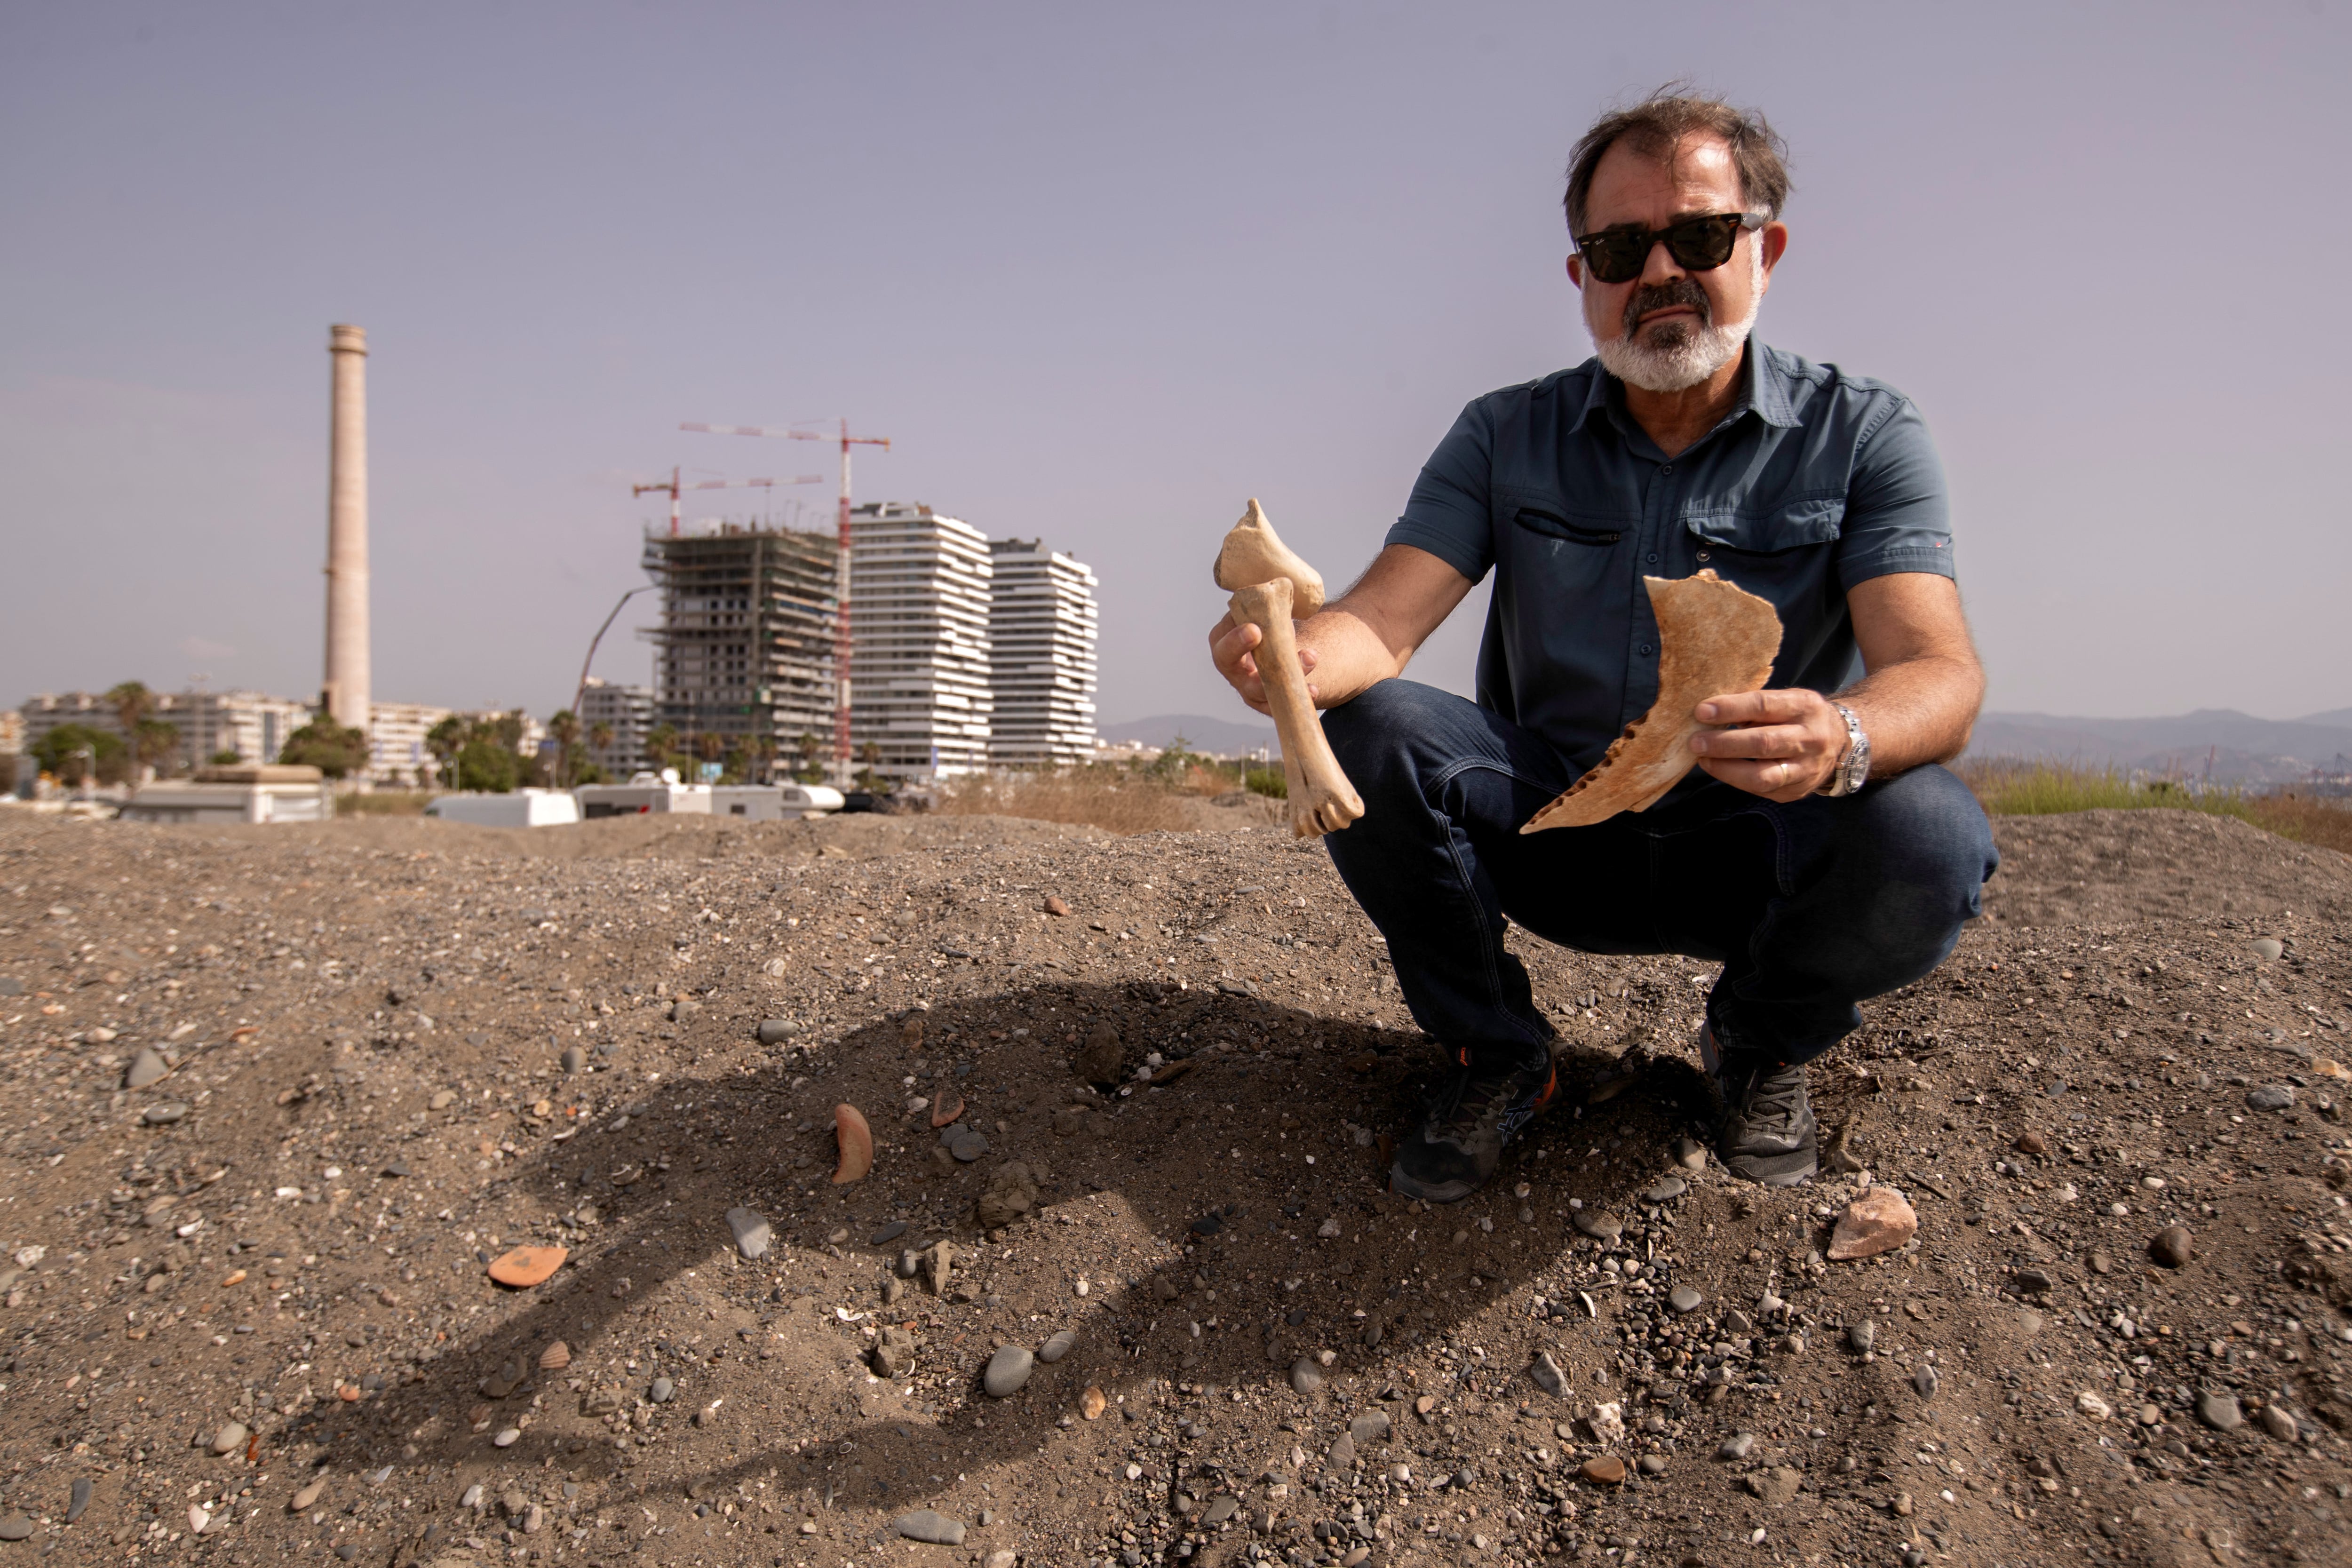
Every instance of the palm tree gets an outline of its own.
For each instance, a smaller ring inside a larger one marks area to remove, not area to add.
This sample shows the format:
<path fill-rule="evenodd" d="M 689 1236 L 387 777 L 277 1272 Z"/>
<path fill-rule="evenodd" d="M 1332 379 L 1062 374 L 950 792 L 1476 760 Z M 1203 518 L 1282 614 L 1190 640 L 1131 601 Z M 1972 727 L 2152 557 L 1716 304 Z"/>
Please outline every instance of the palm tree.
<path fill-rule="evenodd" d="M 425 741 L 425 749 L 438 762 L 440 773 L 448 773 L 468 738 L 468 721 L 456 714 L 449 714 L 437 722 L 429 731 Z M 458 787 L 453 779 L 451 787 Z"/>
<path fill-rule="evenodd" d="M 646 732 L 644 743 L 649 767 L 656 771 L 667 766 L 677 747 L 678 732 L 674 725 L 666 721 L 655 726 Z"/>
<path fill-rule="evenodd" d="M 137 725 L 132 747 L 135 763 L 163 769 L 177 751 L 180 739 L 179 726 L 166 721 L 142 719 Z"/>
<path fill-rule="evenodd" d="M 581 735 L 582 727 L 575 713 L 569 709 L 557 710 L 548 721 L 547 732 L 558 744 L 557 777 L 562 785 L 568 786 L 576 782 L 574 750 Z"/>
<path fill-rule="evenodd" d="M 140 730 L 155 708 L 155 696 L 140 680 L 120 682 L 106 692 L 103 699 L 117 718 L 122 737 L 131 754 L 131 766 L 134 775 L 145 759 L 142 754 Z"/>

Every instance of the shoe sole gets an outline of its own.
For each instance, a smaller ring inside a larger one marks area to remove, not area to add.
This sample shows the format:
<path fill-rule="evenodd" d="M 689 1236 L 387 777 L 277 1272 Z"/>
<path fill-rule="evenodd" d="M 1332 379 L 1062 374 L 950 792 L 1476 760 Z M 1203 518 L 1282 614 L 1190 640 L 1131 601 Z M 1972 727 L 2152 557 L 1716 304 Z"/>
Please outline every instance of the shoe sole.
<path fill-rule="evenodd" d="M 1392 1162 L 1390 1176 L 1391 1190 L 1400 1195 L 1430 1203 L 1449 1204 L 1466 1198 L 1483 1184 L 1460 1179 L 1434 1184 L 1421 1184 L 1407 1174 L 1400 1163 Z"/>
<path fill-rule="evenodd" d="M 1784 1154 L 1717 1156 L 1731 1175 L 1769 1186 L 1792 1186 L 1808 1182 L 1818 1174 L 1818 1153 L 1816 1145 L 1810 1144 Z"/>

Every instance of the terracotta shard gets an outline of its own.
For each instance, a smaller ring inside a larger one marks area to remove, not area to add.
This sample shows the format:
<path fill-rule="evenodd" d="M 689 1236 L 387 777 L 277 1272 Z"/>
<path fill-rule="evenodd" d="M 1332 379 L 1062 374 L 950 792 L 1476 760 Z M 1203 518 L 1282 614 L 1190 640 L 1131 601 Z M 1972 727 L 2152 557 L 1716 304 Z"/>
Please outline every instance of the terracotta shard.
<path fill-rule="evenodd" d="M 494 1281 L 519 1289 L 534 1287 L 552 1277 L 569 1256 L 565 1247 L 520 1247 L 505 1253 L 488 1265 L 488 1275 Z"/>
<path fill-rule="evenodd" d="M 1760 689 L 1769 679 L 1782 631 L 1771 604 L 1703 570 L 1688 580 L 1644 579 L 1659 629 L 1661 652 L 1658 696 L 1649 710 L 1612 744 L 1601 762 L 1523 826 L 1521 833 L 1595 824 L 1623 811 L 1643 812 L 1673 789 L 1697 761 L 1689 748 L 1692 736 L 1713 728 L 1694 718 L 1695 707 L 1710 697 Z"/>
<path fill-rule="evenodd" d="M 862 1179 L 869 1173 L 873 1163 L 873 1139 L 867 1121 L 855 1106 L 844 1103 L 835 1107 L 836 1137 L 840 1161 L 832 1178 L 834 1184 L 846 1184 Z"/>
<path fill-rule="evenodd" d="M 930 1116 L 930 1124 L 934 1129 L 947 1126 L 958 1120 L 963 1113 L 965 1108 L 963 1099 L 950 1090 L 940 1093 Z"/>
<path fill-rule="evenodd" d="M 1293 587 L 1292 615 L 1303 619 L 1318 612 L 1325 602 L 1324 584 L 1318 574 L 1280 541 L 1255 497 L 1251 499 L 1244 518 L 1225 535 L 1215 563 L 1214 579 L 1218 586 L 1230 593 L 1280 578 L 1288 578 Z"/>

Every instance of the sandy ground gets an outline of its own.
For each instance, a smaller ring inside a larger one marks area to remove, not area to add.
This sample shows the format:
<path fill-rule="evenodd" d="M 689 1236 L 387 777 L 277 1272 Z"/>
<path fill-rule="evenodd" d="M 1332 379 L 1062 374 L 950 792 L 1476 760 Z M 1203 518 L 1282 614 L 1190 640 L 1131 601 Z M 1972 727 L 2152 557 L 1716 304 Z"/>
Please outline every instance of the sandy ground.
<path fill-rule="evenodd" d="M 1870 1014 L 1813 1080 L 1843 1166 L 1807 1189 L 1767 1193 L 1678 1157 L 1696 1081 L 1688 1045 L 1707 965 L 1530 952 L 1584 1104 L 1538 1123 L 1487 1193 L 1435 1211 L 1383 1194 L 1381 1151 L 1438 1063 L 1402 1010 L 1381 949 L 1318 850 L 1232 813 L 1233 830 L 1132 837 L 996 818 L 860 818 L 756 826 L 652 818 L 527 833 L 397 819 L 245 830 L 0 819 L 0 1559 L 426 1563 L 1034 1564 L 2186 1563 L 2352 1561 L 2346 1092 L 2352 862 L 2210 817 L 2148 811 L 2001 822 L 2006 868 L 1950 963 Z M 1916 1240 L 1868 1262 L 1827 1262 L 1832 1224 L 1867 1185 L 1896 1187 L 1917 1211 Z M 877 1145 L 871 1174 L 836 1185 L 835 1105 L 861 1107 Z M 520 1246 L 565 1249 L 547 1283 L 500 1286 L 487 1267 Z M 1071 1342 L 1002 1399 L 982 1388 L 992 1356 Z M 2190 1235 L 2184 1266 L 2151 1262 L 2150 1237 L 2175 1224 Z M 756 1260 L 736 1245 L 729 1213 L 769 1236 Z"/>

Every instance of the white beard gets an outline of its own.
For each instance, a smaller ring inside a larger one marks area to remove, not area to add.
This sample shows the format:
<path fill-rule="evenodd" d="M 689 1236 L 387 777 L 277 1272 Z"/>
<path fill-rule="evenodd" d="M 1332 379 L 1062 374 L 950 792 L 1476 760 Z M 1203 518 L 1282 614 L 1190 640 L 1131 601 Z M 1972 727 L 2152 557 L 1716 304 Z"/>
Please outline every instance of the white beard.
<path fill-rule="evenodd" d="M 1606 371 L 1628 384 L 1654 393 L 1673 394 L 1701 384 L 1738 357 L 1752 331 L 1764 295 L 1760 246 L 1750 246 L 1752 284 L 1749 306 L 1743 319 L 1732 323 L 1675 328 L 1663 342 L 1643 343 L 1631 331 L 1603 343 L 1595 334 L 1595 350 Z"/>

